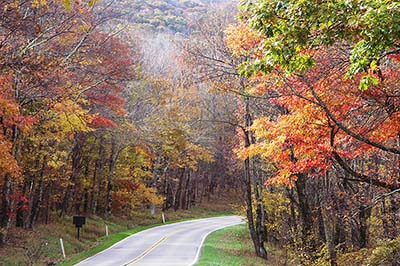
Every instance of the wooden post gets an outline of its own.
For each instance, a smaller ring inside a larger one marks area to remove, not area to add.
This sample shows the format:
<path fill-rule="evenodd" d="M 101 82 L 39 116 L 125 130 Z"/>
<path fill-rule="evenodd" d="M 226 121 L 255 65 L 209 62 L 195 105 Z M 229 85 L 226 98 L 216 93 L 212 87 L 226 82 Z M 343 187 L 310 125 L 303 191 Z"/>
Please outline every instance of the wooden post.
<path fill-rule="evenodd" d="M 66 256 L 65 251 L 62 238 L 60 238 L 60 244 L 62 252 L 63 257 L 65 260 Z"/>
<path fill-rule="evenodd" d="M 80 240 L 80 227 L 77 227 L 77 239 Z"/>

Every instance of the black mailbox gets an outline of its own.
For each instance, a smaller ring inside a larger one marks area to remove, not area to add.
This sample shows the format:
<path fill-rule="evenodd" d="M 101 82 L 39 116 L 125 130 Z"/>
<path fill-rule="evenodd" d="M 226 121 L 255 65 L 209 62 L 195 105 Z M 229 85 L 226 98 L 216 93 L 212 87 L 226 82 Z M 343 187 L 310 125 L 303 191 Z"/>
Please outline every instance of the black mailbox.
<path fill-rule="evenodd" d="M 73 225 L 74 223 L 75 227 L 79 228 L 83 227 L 81 226 L 84 225 L 86 221 L 86 217 L 84 216 L 73 216 Z"/>

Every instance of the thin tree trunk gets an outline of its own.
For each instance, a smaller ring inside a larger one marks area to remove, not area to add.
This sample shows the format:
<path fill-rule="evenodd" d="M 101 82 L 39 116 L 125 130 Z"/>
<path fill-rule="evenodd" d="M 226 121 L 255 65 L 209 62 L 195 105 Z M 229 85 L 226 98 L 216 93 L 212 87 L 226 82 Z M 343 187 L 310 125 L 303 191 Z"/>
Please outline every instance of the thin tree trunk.
<path fill-rule="evenodd" d="M 191 177 L 191 171 L 189 168 L 187 172 L 187 177 L 185 185 L 183 197 L 182 201 L 182 208 L 186 210 L 190 209 L 189 208 L 190 202 L 190 195 Z"/>
<path fill-rule="evenodd" d="M 360 248 L 364 248 L 367 247 L 369 239 L 368 225 L 368 221 L 370 214 L 370 208 L 368 208 L 363 205 L 361 205 L 359 215 L 359 246 Z"/>
<path fill-rule="evenodd" d="M 107 187 L 106 206 L 106 210 L 105 214 L 107 218 L 108 217 L 111 216 L 112 208 L 112 203 L 113 183 L 113 177 L 116 164 L 116 161 L 118 156 L 117 147 L 114 139 L 112 139 L 111 148 L 111 152 L 109 162 L 109 170 L 107 180 Z"/>
<path fill-rule="evenodd" d="M 39 180 L 38 185 L 38 191 L 36 196 L 32 205 L 31 213 L 30 214 L 28 227 L 30 228 L 34 228 L 34 223 L 37 219 L 39 211 L 40 210 L 43 198 L 43 183 L 44 173 L 46 166 L 46 159 L 47 161 L 46 155 L 43 159 L 42 166 L 40 172 Z"/>
<path fill-rule="evenodd" d="M 6 243 L 8 230 L 10 226 L 11 200 L 10 201 L 11 187 L 11 178 L 10 174 L 6 174 L 4 178 L 3 192 L 2 195 L 2 203 L 0 215 L 0 245 L 4 245 Z"/>
<path fill-rule="evenodd" d="M 181 170 L 181 175 L 180 175 L 178 187 L 176 191 L 175 198 L 174 210 L 176 211 L 181 208 L 181 200 L 183 185 L 185 173 L 185 169 L 183 167 Z"/>
<path fill-rule="evenodd" d="M 74 142 L 72 150 L 72 171 L 70 180 L 71 184 L 67 187 L 62 204 L 59 217 L 63 217 L 66 212 L 67 212 L 68 208 L 74 188 L 76 185 L 78 175 L 79 171 L 79 167 L 81 160 L 81 147 L 78 134 L 77 132 L 74 137 Z"/>
<path fill-rule="evenodd" d="M 318 225 L 319 240 L 325 243 L 327 241 L 326 238 L 326 233 L 325 222 L 324 220 L 322 208 L 321 207 L 317 209 Z"/>
<path fill-rule="evenodd" d="M 45 220 L 45 223 L 48 224 L 50 217 L 51 200 L 51 196 L 53 185 L 53 181 L 50 181 L 47 186 L 46 188 L 46 192 L 45 194 L 47 195 L 46 200 Z"/>
<path fill-rule="evenodd" d="M 305 174 L 298 174 L 297 177 L 296 184 L 295 182 L 298 197 L 299 209 L 300 217 L 302 221 L 302 229 L 301 229 L 303 241 L 306 245 L 309 253 L 313 253 L 315 250 L 315 244 L 312 238 L 312 216 L 311 212 L 306 193 L 306 178 Z"/>
<path fill-rule="evenodd" d="M 337 266 L 336 258 L 335 241 L 335 235 L 334 237 L 335 231 L 335 220 L 333 216 L 329 213 L 330 211 L 325 208 L 322 208 L 322 214 L 323 222 L 325 233 L 326 242 L 329 254 L 330 265 L 333 266 Z"/>
<path fill-rule="evenodd" d="M 26 210 L 22 207 L 24 207 L 25 202 L 21 200 L 19 200 L 17 204 L 17 210 L 15 222 L 16 227 L 24 227 L 26 223 L 25 224 L 26 216 Z M 24 182 L 22 190 L 22 195 L 27 195 L 27 191 L 28 187 L 31 187 L 31 185 L 33 177 L 27 172 L 25 175 Z M 32 198 L 30 194 L 29 196 L 29 205 L 31 201 L 32 203 Z"/>
<path fill-rule="evenodd" d="M 264 206 L 263 197 L 262 192 L 263 194 L 263 183 L 261 179 L 261 172 L 255 169 L 254 170 L 253 172 L 258 174 L 254 174 L 253 183 L 255 197 L 256 203 L 256 229 L 258 237 L 259 245 L 261 248 L 262 246 L 260 253 L 262 254 L 261 257 L 266 258 L 267 258 L 267 254 L 264 245 L 267 239 L 266 218 L 266 214 Z M 254 162 L 253 161 L 253 165 L 254 169 L 256 167 Z M 265 250 L 265 255 L 264 253 Z"/>
<path fill-rule="evenodd" d="M 267 252 L 264 246 L 264 236 L 258 234 L 257 225 L 260 221 L 256 221 L 256 226 L 254 223 L 253 208 L 252 203 L 253 205 L 253 198 L 252 183 L 250 163 L 250 158 L 246 158 L 244 162 L 244 175 L 246 190 L 246 212 L 248 221 L 248 225 L 251 236 L 257 256 L 262 258 L 267 259 Z M 245 115 L 244 120 L 245 118 L 246 127 L 252 126 L 252 119 L 250 113 L 249 103 L 249 99 L 247 97 L 245 100 Z M 244 131 L 245 147 L 249 147 L 251 143 L 251 137 L 249 131 L 245 130 Z"/>
<path fill-rule="evenodd" d="M 98 150 L 99 157 L 96 162 L 95 164 L 95 168 L 93 174 L 92 182 L 91 197 L 91 203 L 90 205 L 92 214 L 96 214 L 98 204 L 98 200 L 100 196 L 101 186 L 101 182 L 100 175 L 103 171 L 104 167 L 104 155 L 103 138 L 100 138 L 99 145 L 99 152 Z"/>

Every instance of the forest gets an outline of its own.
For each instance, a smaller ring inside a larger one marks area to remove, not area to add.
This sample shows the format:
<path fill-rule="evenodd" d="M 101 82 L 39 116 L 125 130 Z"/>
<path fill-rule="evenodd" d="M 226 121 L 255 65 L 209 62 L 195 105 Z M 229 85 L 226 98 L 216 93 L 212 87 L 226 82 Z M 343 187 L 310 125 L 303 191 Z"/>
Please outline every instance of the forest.
<path fill-rule="evenodd" d="M 392 266 L 400 263 L 400 2 L 376 0 L 242 0 L 238 1 L 168 0 L 76 0 L 0 0 L 0 252 L 15 244 L 15 232 L 27 232 L 78 214 L 109 219 L 113 217 L 135 219 L 139 210 L 148 212 L 190 210 L 198 206 L 228 199 L 237 213 L 245 217 L 255 255 L 268 262 L 276 249 L 284 253 L 285 265 L 330 266 L 346 265 Z"/>

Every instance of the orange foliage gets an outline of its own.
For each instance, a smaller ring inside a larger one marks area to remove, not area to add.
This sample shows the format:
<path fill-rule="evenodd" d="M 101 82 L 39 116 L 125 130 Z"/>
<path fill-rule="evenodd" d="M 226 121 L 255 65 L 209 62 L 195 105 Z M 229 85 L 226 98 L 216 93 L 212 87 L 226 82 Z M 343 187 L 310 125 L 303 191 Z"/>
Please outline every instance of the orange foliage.
<path fill-rule="evenodd" d="M 260 73 L 253 78 L 256 93 L 266 95 L 280 95 L 269 102 L 287 110 L 276 117 L 269 118 L 263 117 L 256 120 L 251 128 L 258 138 L 258 142 L 240 153 L 242 157 L 260 155 L 273 164 L 276 170 L 275 177 L 269 183 L 292 185 L 297 173 L 307 173 L 311 175 L 322 175 L 332 166 L 332 150 L 349 159 L 354 159 L 362 155 L 372 154 L 378 152 L 376 148 L 352 138 L 346 133 L 339 129 L 327 114 L 323 104 L 332 113 L 334 117 L 352 131 L 368 138 L 373 141 L 389 145 L 393 145 L 400 133 L 400 112 L 399 83 L 400 73 L 397 63 L 380 69 L 383 78 L 379 84 L 372 86 L 366 91 L 359 90 L 358 85 L 362 76 L 357 76 L 353 79 L 344 78 L 348 64 L 344 55 L 339 51 L 323 49 L 315 53 L 316 66 L 303 75 L 284 76 L 277 68 L 272 74 L 264 75 Z"/>

